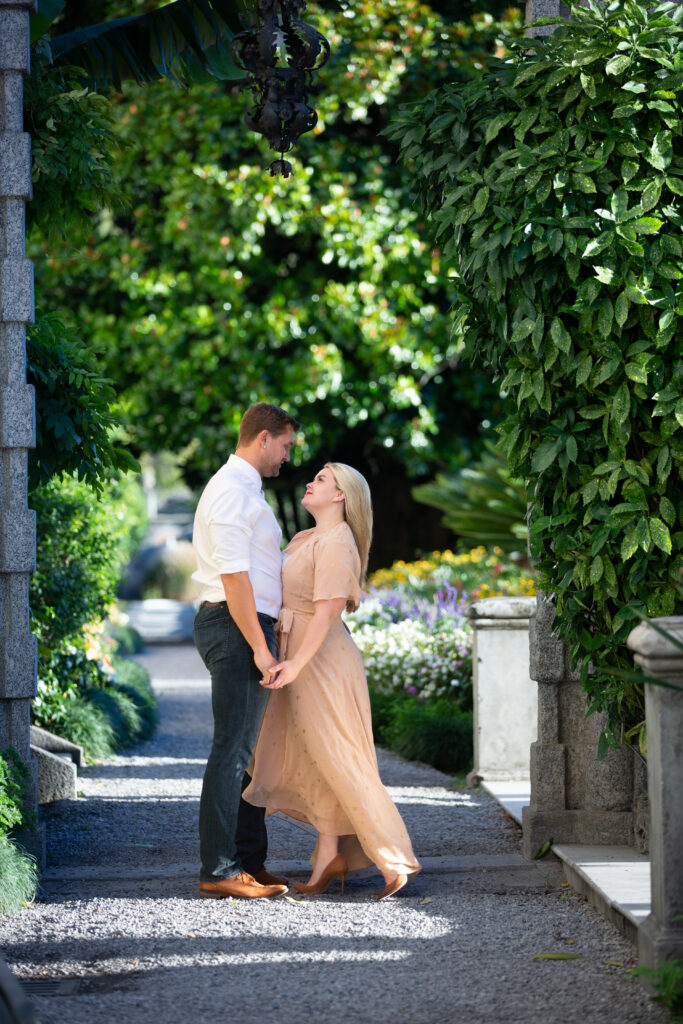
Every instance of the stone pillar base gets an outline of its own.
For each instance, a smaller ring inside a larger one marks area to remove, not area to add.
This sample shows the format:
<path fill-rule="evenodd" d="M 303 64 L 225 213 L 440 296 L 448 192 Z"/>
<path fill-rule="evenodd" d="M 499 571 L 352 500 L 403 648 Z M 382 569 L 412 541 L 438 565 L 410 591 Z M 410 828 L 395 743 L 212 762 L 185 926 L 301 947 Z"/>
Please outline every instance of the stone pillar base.
<path fill-rule="evenodd" d="M 661 961 L 672 959 L 683 959 L 683 928 L 666 928 L 659 925 L 651 913 L 638 928 L 638 944 L 639 964 L 653 968 Z"/>
<path fill-rule="evenodd" d="M 556 843 L 591 845 L 630 845 L 633 827 L 633 817 L 630 811 L 606 811 L 598 809 L 556 810 L 536 810 L 530 807 L 524 807 L 522 811 L 523 843 L 523 855 L 528 859 L 533 859 L 541 846 L 546 840 L 551 839 Z"/>

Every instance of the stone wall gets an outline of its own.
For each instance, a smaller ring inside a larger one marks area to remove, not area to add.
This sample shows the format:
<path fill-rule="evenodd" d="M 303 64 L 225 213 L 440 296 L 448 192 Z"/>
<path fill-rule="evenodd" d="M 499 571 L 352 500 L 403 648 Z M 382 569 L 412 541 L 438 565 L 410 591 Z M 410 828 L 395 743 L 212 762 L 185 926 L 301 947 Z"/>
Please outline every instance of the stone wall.
<path fill-rule="evenodd" d="M 27 449 L 35 444 L 33 389 L 26 384 L 25 335 L 34 315 L 32 266 L 25 256 L 25 204 L 31 197 L 30 136 L 23 131 L 23 78 L 29 69 L 29 12 L 35 8 L 35 0 L 0 0 L 0 748 L 11 744 L 32 768 L 34 785 L 33 804 L 37 803 L 37 770 L 29 751 L 29 723 L 30 703 L 36 688 L 36 641 L 29 631 L 28 578 L 35 565 L 35 515 L 27 508 Z"/>

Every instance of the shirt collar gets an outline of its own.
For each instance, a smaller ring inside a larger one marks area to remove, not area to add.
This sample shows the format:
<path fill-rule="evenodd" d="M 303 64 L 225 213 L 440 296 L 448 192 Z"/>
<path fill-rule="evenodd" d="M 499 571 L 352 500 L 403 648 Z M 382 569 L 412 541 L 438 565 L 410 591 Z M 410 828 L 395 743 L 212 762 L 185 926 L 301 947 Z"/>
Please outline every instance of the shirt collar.
<path fill-rule="evenodd" d="M 260 492 L 262 489 L 262 481 L 261 476 L 258 471 L 245 460 L 235 454 L 230 454 L 227 465 L 243 479 L 245 483 L 255 490 Z"/>

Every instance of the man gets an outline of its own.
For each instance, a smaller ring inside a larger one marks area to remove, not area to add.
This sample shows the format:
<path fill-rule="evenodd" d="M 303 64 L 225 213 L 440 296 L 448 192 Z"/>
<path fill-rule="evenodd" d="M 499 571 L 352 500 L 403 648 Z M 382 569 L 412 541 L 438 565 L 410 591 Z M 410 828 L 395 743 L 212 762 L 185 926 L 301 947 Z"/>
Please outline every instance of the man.
<path fill-rule="evenodd" d="M 276 662 L 275 624 L 281 607 L 281 531 L 261 489 L 262 477 L 277 476 L 283 463 L 288 461 L 298 422 L 283 410 L 263 402 L 248 408 L 241 421 L 236 451 L 206 485 L 195 512 L 193 541 L 198 567 L 193 577 L 198 586 L 200 603 L 194 628 L 195 644 L 211 675 L 214 738 L 203 781 L 199 822 L 201 862 L 200 897 L 261 898 L 279 896 L 287 891 L 286 880 L 270 875 L 264 868 L 267 840 L 263 809 L 248 804 L 240 797 L 249 780 L 246 771 L 252 756 L 269 693 L 259 682 Z"/>

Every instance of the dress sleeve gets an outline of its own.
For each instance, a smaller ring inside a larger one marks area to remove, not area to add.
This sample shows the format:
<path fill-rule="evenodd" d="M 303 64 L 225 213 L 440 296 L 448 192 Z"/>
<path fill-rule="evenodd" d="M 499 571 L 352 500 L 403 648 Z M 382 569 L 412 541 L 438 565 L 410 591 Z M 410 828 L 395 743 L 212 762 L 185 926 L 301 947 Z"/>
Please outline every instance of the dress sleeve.
<path fill-rule="evenodd" d="M 314 557 L 314 572 L 313 601 L 347 598 L 347 609 L 356 608 L 359 604 L 362 592 L 358 580 L 360 569 L 360 559 L 354 541 L 336 538 L 320 541 L 316 546 Z"/>

